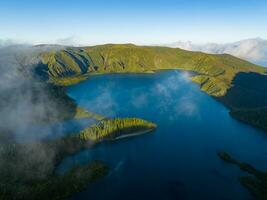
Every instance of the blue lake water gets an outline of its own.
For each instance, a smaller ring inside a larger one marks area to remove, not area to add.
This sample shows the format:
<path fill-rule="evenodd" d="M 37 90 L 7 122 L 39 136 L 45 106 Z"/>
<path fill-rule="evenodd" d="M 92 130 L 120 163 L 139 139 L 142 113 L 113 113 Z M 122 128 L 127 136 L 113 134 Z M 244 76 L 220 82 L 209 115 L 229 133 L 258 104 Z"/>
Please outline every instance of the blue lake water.
<path fill-rule="evenodd" d="M 217 155 L 218 150 L 224 150 L 232 154 L 235 158 L 249 163 L 260 169 L 267 170 L 267 135 L 261 131 L 241 123 L 230 117 L 226 108 L 210 96 L 200 91 L 199 87 L 190 81 L 188 73 L 179 71 L 164 71 L 156 74 L 138 75 L 132 74 L 95 76 L 84 82 L 68 88 L 68 94 L 76 100 L 79 105 L 97 113 L 112 117 L 139 117 L 157 123 L 158 127 L 153 133 L 108 143 L 101 144 L 90 150 L 83 151 L 76 155 L 66 158 L 61 166 L 62 172 L 74 165 L 87 163 L 93 160 L 101 160 L 109 166 L 110 172 L 108 176 L 90 186 L 85 191 L 75 195 L 70 199 L 103 199 L 169 199 L 194 200 L 198 199 L 211 200 L 247 200 L 254 199 L 247 190 L 240 185 L 238 177 L 244 173 L 237 168 L 220 160 Z"/>

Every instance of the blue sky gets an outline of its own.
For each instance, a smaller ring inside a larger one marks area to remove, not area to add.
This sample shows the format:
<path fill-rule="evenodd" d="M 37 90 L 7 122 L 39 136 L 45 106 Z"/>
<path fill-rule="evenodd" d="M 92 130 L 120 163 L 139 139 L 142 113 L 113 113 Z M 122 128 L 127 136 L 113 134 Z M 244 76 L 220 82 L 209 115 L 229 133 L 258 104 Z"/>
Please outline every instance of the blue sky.
<path fill-rule="evenodd" d="M 267 39 L 267 28 L 266 24 L 267 16 L 267 0 L 134 0 L 130 1 L 122 0 L 86 0 L 46 0 L 42 1 L 34 0 L 0 0 L 0 39 L 13 39 L 20 41 L 38 43 L 43 43 L 66 42 L 71 41 L 89 44 L 107 43 L 111 42 L 116 43 L 124 43 L 129 42 L 143 44 L 167 43 L 182 40 L 189 40 L 200 43 L 207 42 L 230 42 L 243 39 L 259 37 Z"/>

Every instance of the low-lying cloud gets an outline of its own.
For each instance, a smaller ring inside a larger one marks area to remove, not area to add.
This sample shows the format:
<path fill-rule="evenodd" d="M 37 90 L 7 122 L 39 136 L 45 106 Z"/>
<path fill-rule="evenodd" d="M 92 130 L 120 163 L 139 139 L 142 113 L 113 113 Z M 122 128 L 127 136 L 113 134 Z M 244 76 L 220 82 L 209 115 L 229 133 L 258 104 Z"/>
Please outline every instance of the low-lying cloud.
<path fill-rule="evenodd" d="M 97 113 L 102 114 L 107 117 L 115 117 L 116 115 L 116 111 L 118 110 L 119 106 L 116 101 L 115 97 L 114 97 L 116 89 L 116 85 L 113 84 L 115 83 L 109 82 L 109 84 L 106 84 L 98 86 L 99 87 L 93 88 L 97 91 L 97 95 L 92 98 L 93 99 L 88 100 L 87 98 L 83 99 L 84 100 L 80 103 L 83 105 L 91 111 L 93 111 Z"/>
<path fill-rule="evenodd" d="M 160 101 L 157 105 L 153 105 L 157 111 L 162 113 L 166 113 L 170 114 L 169 119 L 172 120 L 180 116 L 193 117 L 198 116 L 199 112 L 197 105 L 197 99 L 190 89 L 191 83 L 190 78 L 190 73 L 186 72 L 175 72 L 171 76 L 155 84 L 154 88 L 153 88 L 147 93 L 152 96 L 160 96 Z"/>
<path fill-rule="evenodd" d="M 213 43 L 201 44 L 196 44 L 189 41 L 185 42 L 181 41 L 175 43 L 163 45 L 166 46 L 176 48 L 181 48 L 186 50 L 195 51 L 199 51 L 208 53 L 221 54 L 225 53 L 253 62 L 257 64 L 264 65 L 267 67 L 267 41 L 259 38 L 255 38 L 257 39 L 250 39 L 238 41 L 238 42 L 222 44 Z"/>
<path fill-rule="evenodd" d="M 194 99 L 193 95 L 189 93 L 181 98 L 177 103 L 175 107 L 175 111 L 176 115 L 181 116 L 179 115 L 189 116 L 187 117 L 195 116 L 199 113 L 198 108 Z"/>
<path fill-rule="evenodd" d="M 35 179 L 42 178 L 49 174 L 54 167 L 55 153 L 53 149 L 49 148 L 38 140 L 52 134 L 54 129 L 47 128 L 45 133 L 37 129 L 33 132 L 29 132 L 37 119 L 42 119 L 46 118 L 48 113 L 53 117 L 57 115 L 57 106 L 48 91 L 48 85 L 39 79 L 34 72 L 40 61 L 37 56 L 38 52 L 45 51 L 47 47 L 35 47 L 27 45 L 7 45 L 0 48 L 0 93 L 1 95 L 0 102 L 0 167 L 1 175 L 5 177 L 6 174 L 10 175 L 9 179 L 15 178 L 19 177 L 22 182 L 24 178 L 30 177 Z M 12 154 L 9 154 L 10 149 L 12 150 Z"/>

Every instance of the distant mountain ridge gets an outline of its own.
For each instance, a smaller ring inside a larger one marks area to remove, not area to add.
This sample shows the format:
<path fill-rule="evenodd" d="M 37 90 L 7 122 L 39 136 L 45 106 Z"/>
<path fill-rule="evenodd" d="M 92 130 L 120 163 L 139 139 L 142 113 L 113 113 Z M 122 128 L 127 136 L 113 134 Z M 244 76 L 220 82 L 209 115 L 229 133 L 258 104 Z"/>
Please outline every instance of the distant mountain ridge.
<path fill-rule="evenodd" d="M 197 52 L 192 52 L 176 48 L 148 46 L 138 46 L 131 44 L 108 44 L 89 47 L 72 47 L 59 50 L 50 51 L 40 54 L 43 64 L 47 66 L 47 70 L 50 80 L 63 85 L 69 85 L 80 80 L 80 78 L 84 79 L 87 75 L 110 73 L 151 73 L 158 70 L 175 69 L 187 70 L 196 72 L 200 74 L 192 79 L 200 85 L 202 90 L 213 96 L 221 96 L 225 94 L 227 90 L 231 87 L 231 83 L 236 74 L 240 72 L 247 72 L 266 73 L 266 69 L 256 65 L 227 54 L 216 55 Z"/>
<path fill-rule="evenodd" d="M 174 43 L 166 44 L 162 45 L 165 46 L 175 48 L 181 48 L 186 50 L 195 51 L 199 51 L 207 53 L 221 54 L 226 53 L 252 62 L 267 67 L 267 40 L 266 40 L 259 38 L 253 38 L 255 39 L 250 39 L 242 40 L 237 42 L 221 44 L 215 43 L 197 44 L 190 41 L 179 41 Z"/>

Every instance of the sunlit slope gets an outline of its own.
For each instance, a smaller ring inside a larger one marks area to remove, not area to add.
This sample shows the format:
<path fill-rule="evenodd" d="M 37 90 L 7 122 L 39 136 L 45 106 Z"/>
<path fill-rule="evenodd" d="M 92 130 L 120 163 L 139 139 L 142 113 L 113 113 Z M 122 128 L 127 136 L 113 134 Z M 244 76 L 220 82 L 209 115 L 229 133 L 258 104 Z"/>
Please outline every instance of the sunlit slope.
<path fill-rule="evenodd" d="M 41 57 L 45 65 L 47 63 L 50 80 L 59 85 L 70 85 L 84 79 L 90 74 L 117 73 L 150 73 L 153 71 L 168 69 L 180 69 L 193 71 L 199 74 L 193 78 L 193 81 L 200 84 L 202 90 L 213 96 L 221 96 L 225 94 L 227 90 L 231 87 L 231 83 L 233 79 L 238 72 L 251 72 L 264 73 L 266 69 L 248 62 L 226 54 L 220 55 L 207 54 L 199 52 L 191 52 L 176 48 L 140 46 L 136 46 L 131 44 L 117 45 L 108 44 L 90 47 L 76 48 L 68 48 L 63 50 L 50 52 L 41 54 Z"/>

